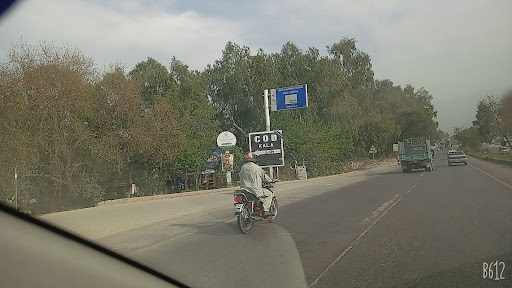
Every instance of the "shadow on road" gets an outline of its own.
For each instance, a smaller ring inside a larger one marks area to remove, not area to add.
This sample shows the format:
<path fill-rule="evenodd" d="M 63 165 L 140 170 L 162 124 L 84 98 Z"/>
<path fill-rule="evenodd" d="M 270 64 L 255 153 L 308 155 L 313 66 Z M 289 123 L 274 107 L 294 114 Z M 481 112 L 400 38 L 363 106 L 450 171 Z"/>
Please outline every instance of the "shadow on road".
<path fill-rule="evenodd" d="M 174 228 L 181 228 L 190 229 L 191 232 L 195 234 L 208 235 L 244 235 L 239 229 L 236 222 L 232 222 L 214 221 L 215 222 L 192 223 L 173 223 L 168 226 Z M 257 231 L 264 228 L 268 225 L 274 225 L 276 224 L 265 222 L 256 222 L 250 234 L 258 233 Z"/>
<path fill-rule="evenodd" d="M 214 222 L 192 223 L 173 223 L 169 225 L 169 227 L 190 229 L 193 233 L 197 234 L 210 235 L 238 235 L 242 233 L 238 229 L 236 222 L 232 223 L 227 223 L 220 221 L 212 221 Z"/>
<path fill-rule="evenodd" d="M 423 169 L 418 169 L 420 170 L 411 170 L 411 171 L 407 173 L 402 173 L 404 172 L 400 171 L 401 172 L 397 174 L 409 174 L 416 173 L 420 173 L 427 172 Z M 435 172 L 435 168 L 434 166 L 434 170 Z"/>
<path fill-rule="evenodd" d="M 366 174 L 369 176 L 389 175 L 402 174 L 404 173 L 399 169 L 401 168 L 397 168 L 397 170 L 382 172 L 374 172 Z"/>

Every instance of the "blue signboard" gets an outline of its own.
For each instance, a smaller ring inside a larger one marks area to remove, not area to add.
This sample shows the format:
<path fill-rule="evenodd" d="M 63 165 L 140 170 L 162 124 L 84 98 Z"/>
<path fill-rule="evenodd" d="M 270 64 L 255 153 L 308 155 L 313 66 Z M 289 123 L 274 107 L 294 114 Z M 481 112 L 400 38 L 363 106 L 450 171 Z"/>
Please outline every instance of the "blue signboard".
<path fill-rule="evenodd" d="M 218 165 L 220 161 L 221 157 L 221 150 L 219 149 L 215 149 L 210 155 L 206 162 L 207 167 L 214 167 Z"/>
<path fill-rule="evenodd" d="M 303 108 L 308 107 L 307 90 L 307 83 L 302 85 L 294 86 L 290 87 L 273 89 L 271 91 L 271 111 L 277 111 L 282 110 Z"/>

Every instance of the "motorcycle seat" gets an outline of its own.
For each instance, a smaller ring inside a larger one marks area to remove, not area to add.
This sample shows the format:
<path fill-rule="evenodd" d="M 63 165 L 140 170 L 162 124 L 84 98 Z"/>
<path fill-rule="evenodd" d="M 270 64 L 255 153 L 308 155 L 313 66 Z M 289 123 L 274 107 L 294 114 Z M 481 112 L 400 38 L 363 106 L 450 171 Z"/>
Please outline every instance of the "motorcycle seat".
<path fill-rule="evenodd" d="M 248 201 L 259 201 L 261 200 L 257 198 L 256 195 L 253 194 L 244 189 L 239 189 L 234 191 L 234 196 L 240 196 L 245 195 Z"/>

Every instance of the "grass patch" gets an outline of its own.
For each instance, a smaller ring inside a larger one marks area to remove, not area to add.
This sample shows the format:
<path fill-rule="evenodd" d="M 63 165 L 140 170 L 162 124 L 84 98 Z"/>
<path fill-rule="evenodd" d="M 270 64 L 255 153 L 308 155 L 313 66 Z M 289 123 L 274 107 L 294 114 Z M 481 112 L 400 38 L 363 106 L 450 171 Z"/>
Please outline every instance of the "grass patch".
<path fill-rule="evenodd" d="M 480 152 L 468 152 L 468 155 L 472 156 L 479 159 L 486 161 L 510 166 L 512 167 L 512 155 L 510 154 L 487 153 Z"/>

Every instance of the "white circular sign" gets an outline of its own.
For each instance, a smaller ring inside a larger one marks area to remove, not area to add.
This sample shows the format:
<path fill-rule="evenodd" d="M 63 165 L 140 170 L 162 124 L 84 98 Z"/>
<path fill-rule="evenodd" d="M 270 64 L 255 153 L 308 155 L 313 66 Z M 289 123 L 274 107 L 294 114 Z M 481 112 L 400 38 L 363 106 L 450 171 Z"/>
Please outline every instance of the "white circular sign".
<path fill-rule="evenodd" d="M 217 138 L 217 145 L 222 149 L 229 149 L 235 146 L 236 144 L 236 136 L 232 133 L 228 131 L 223 131 L 225 132 L 220 133 Z"/>

